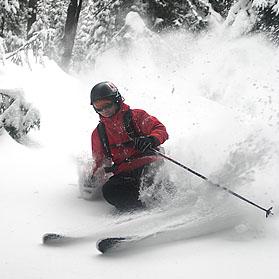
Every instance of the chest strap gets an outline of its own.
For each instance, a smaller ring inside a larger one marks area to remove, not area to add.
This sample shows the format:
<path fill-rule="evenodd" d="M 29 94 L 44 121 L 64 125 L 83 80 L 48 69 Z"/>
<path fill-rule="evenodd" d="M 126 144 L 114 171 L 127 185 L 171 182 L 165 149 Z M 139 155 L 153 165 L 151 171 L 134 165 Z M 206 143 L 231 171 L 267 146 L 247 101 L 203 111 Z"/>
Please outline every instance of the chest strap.
<path fill-rule="evenodd" d="M 123 123 L 125 130 L 126 131 L 128 135 L 131 140 L 141 135 L 136 131 L 134 122 L 133 121 L 132 117 L 132 113 L 130 109 L 124 113 L 123 118 Z"/>
<path fill-rule="evenodd" d="M 97 128 L 100 140 L 102 144 L 104 155 L 105 153 L 105 157 L 110 159 L 112 158 L 111 151 L 109 145 L 108 138 L 106 132 L 104 123 L 100 121 L 98 125 L 97 124 Z"/>
<path fill-rule="evenodd" d="M 110 145 L 108 139 L 104 123 L 100 121 L 98 125 L 97 126 L 98 133 L 103 147 L 103 151 L 106 157 L 106 158 L 111 159 L 112 157 L 110 147 L 129 145 L 131 145 L 131 141 L 122 143 L 117 145 Z M 126 132 L 131 140 L 138 136 L 140 136 L 139 135 L 135 128 L 134 122 L 133 122 L 131 110 L 129 109 L 124 113 L 123 118 L 123 124 Z"/>

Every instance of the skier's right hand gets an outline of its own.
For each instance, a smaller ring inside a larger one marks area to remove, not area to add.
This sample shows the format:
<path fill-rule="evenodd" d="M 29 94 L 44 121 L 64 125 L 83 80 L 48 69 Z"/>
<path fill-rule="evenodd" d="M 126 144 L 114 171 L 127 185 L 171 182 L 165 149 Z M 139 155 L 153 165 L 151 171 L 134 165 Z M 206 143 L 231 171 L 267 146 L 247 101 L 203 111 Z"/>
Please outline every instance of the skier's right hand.
<path fill-rule="evenodd" d="M 134 138 L 134 147 L 137 149 L 142 153 L 143 153 L 151 147 L 154 147 L 160 144 L 157 139 L 153 136 L 142 136 Z"/>

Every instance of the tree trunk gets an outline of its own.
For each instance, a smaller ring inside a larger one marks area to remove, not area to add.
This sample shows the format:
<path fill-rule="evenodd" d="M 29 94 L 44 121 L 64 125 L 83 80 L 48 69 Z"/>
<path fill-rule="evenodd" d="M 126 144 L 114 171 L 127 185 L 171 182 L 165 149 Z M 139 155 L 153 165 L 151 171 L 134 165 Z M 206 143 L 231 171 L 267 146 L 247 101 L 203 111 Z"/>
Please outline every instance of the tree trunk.
<path fill-rule="evenodd" d="M 64 35 L 62 41 L 62 51 L 63 51 L 61 59 L 61 66 L 66 72 L 69 68 L 70 62 L 71 60 L 73 47 L 76 34 L 79 17 L 82 5 L 82 0 L 70 0 L 69 6 L 68 6 L 66 22 L 65 26 Z"/>
<path fill-rule="evenodd" d="M 3 37 L 4 37 L 4 33 L 5 21 L 5 11 L 4 11 L 2 16 L 0 18 L 0 25 L 1 23 L 0 30 L 0 36 Z"/>
<path fill-rule="evenodd" d="M 29 40 L 30 36 L 29 34 L 28 34 L 30 30 L 32 25 L 36 20 L 37 10 L 36 12 L 37 5 L 37 1 L 39 0 L 29 0 L 28 5 L 28 13 L 27 30 L 27 37 Z"/>

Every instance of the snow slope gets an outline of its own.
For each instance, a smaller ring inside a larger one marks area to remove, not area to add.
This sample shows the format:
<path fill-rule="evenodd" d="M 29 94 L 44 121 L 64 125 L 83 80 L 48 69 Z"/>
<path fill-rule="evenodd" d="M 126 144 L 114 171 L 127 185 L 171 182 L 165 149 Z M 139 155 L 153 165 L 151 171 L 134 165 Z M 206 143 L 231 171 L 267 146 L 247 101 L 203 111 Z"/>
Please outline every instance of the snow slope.
<path fill-rule="evenodd" d="M 3 131 L 0 136 L 0 215 L 1 219 L 0 242 L 0 277 L 5 279 L 30 278 L 185 278 L 278 278 L 277 264 L 279 256 L 278 245 L 279 222 L 277 217 L 279 197 L 278 182 L 278 134 L 279 128 L 278 101 L 278 50 L 274 49 L 260 37 L 229 40 L 210 34 L 198 39 L 178 32 L 162 37 L 139 37 L 134 43 L 109 50 L 97 60 L 94 71 L 75 77 L 67 76 L 52 62 L 48 62 L 45 68 L 36 65 L 32 72 L 9 65 L 0 76 L 1 87 L 20 87 L 24 89 L 26 99 L 40 110 L 42 118 L 41 130 L 32 132 L 30 137 L 39 144 L 33 147 L 18 144 Z M 139 213 L 140 217 L 130 220 L 130 215 L 114 216 L 111 208 L 102 201 L 86 201 L 79 198 L 77 176 L 78 161 L 87 158 L 90 153 L 90 133 L 99 120 L 89 105 L 89 90 L 99 80 L 110 80 L 117 84 L 127 102 L 133 107 L 139 107 L 158 117 L 168 128 L 170 139 L 165 145 L 167 154 L 225 186 L 249 198 L 265 207 L 274 206 L 275 217 L 265 220 L 263 212 L 227 194 L 220 192 L 170 163 L 165 167 L 178 188 L 177 195 L 169 202 L 166 196 L 162 205 L 146 213 Z M 163 228 L 171 222 L 178 223 L 183 221 L 188 225 L 184 231 L 167 237 L 166 241 L 155 240 L 156 245 L 137 247 L 114 255 L 102 256 L 95 250 L 95 240 L 102 235 L 131 234 Z M 92 233 L 92 240 L 61 247 L 46 247 L 40 244 L 42 234 L 50 231 L 67 232 L 79 235 Z"/>

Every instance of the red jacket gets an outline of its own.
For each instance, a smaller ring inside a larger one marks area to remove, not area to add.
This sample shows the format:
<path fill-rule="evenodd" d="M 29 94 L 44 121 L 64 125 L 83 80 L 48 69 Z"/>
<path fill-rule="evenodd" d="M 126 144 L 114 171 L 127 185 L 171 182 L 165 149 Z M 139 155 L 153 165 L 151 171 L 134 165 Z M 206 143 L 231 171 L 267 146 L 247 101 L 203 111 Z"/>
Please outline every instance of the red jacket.
<path fill-rule="evenodd" d="M 115 174 L 132 170 L 140 167 L 144 165 L 158 160 L 158 156 L 153 155 L 149 156 L 141 156 L 141 153 L 133 147 L 119 146 L 111 146 L 110 148 L 113 162 L 116 166 L 116 169 L 112 172 Z M 139 135 L 146 136 L 155 136 L 161 144 L 168 139 L 168 134 L 164 125 L 155 117 L 140 109 L 131 109 L 131 115 L 136 130 Z M 116 114 L 109 118 L 100 117 L 101 121 L 104 123 L 109 144 L 111 145 L 120 144 L 129 141 L 130 139 L 125 129 L 124 125 L 123 116 L 126 111 L 130 109 L 128 105 L 122 103 L 120 109 Z M 91 140 L 93 157 L 96 164 L 93 173 L 95 173 L 97 169 L 101 167 L 105 158 L 103 147 L 96 127 L 92 134 Z M 128 158 L 135 158 L 130 160 L 125 162 L 123 161 Z"/>

